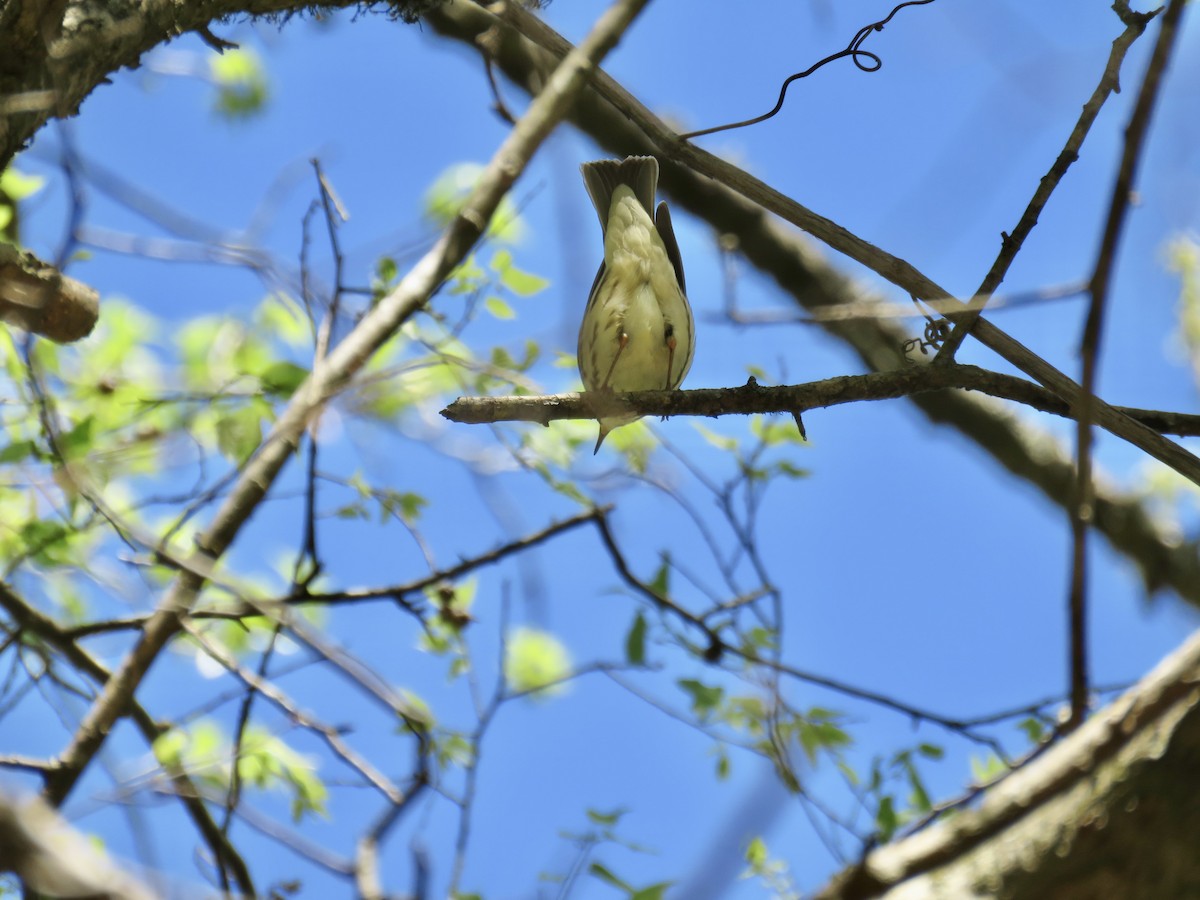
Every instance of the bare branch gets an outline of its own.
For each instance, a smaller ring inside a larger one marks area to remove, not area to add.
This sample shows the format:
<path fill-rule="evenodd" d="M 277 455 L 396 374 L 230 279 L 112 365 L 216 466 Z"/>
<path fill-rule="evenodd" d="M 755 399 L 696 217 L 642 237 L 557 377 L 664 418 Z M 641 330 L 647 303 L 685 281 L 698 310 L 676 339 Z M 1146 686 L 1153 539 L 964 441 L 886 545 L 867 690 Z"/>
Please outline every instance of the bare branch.
<path fill-rule="evenodd" d="M 1068 601 L 1070 658 L 1071 711 L 1070 726 L 1078 725 L 1086 714 L 1088 695 L 1086 581 L 1088 528 L 1092 515 L 1092 425 L 1100 341 L 1117 250 L 1134 183 L 1134 178 L 1148 132 L 1150 118 L 1157 99 L 1162 77 L 1173 47 L 1186 0 L 1174 0 L 1168 7 L 1126 131 L 1122 156 L 1112 193 L 1097 259 L 1089 287 L 1091 296 L 1080 345 L 1082 361 L 1082 396 L 1077 408 L 1077 478 L 1074 503 L 1071 512 L 1072 548 L 1072 575 Z M 1124 13 L 1135 19 L 1125 3 Z"/>
<path fill-rule="evenodd" d="M 1157 15 L 1157 11 L 1146 14 L 1137 14 L 1125 19 L 1126 28 L 1113 42 L 1111 52 L 1100 80 L 1092 95 L 1083 106 L 1080 115 L 1063 148 L 1048 171 L 1039 182 L 1038 187 L 1017 224 L 1010 233 L 1003 233 L 1001 250 L 974 297 L 975 308 L 961 313 L 955 318 L 955 327 L 938 353 L 939 364 L 951 361 L 993 293 L 997 290 L 1054 191 L 1078 156 L 1091 127 L 1109 96 L 1120 90 L 1119 73 L 1130 46 L 1143 32 L 1151 19 Z"/>
<path fill-rule="evenodd" d="M 1032 382 L 971 366 L 915 366 L 887 372 L 837 377 L 801 385 L 761 386 L 753 379 L 741 387 L 619 393 L 579 393 L 539 396 L 459 397 L 440 413 L 449 420 L 469 424 L 503 421 L 525 421 L 543 424 L 562 419 L 583 419 L 623 412 L 665 416 L 709 416 L 782 413 L 789 414 L 854 402 L 891 399 L 947 389 L 973 390 L 1021 403 L 1041 411 L 1071 418 L 1069 406 L 1052 393 Z M 1188 436 L 1200 435 L 1200 415 L 1117 407 L 1121 414 L 1157 430 Z"/>

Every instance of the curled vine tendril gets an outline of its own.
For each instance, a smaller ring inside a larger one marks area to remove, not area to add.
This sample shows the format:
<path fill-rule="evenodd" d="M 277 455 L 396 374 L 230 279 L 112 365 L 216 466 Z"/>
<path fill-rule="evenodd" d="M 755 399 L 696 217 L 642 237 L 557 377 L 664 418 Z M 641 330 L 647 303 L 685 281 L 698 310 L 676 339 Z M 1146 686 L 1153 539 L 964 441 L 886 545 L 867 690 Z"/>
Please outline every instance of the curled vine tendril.
<path fill-rule="evenodd" d="M 922 338 L 911 338 L 903 342 L 902 349 L 906 359 L 914 348 L 919 349 L 923 355 L 928 355 L 931 348 L 935 351 L 939 349 L 949 334 L 952 326 L 948 320 L 942 317 L 936 319 L 925 310 L 924 305 L 920 299 L 914 295 L 910 295 L 913 302 L 926 320 Z"/>
<path fill-rule="evenodd" d="M 769 112 L 747 120 L 712 127 L 680 135 L 680 139 L 688 140 L 701 136 L 744 127 L 760 123 L 774 116 L 782 109 L 788 88 L 794 81 L 807 77 L 826 65 L 841 58 L 850 57 L 860 70 L 868 73 L 878 71 L 882 66 L 882 59 L 872 52 L 862 49 L 862 45 L 872 33 L 879 31 L 902 9 L 909 6 L 922 5 L 934 2 L 934 0 L 907 0 L 897 5 L 884 19 L 861 27 L 846 48 L 822 59 L 803 71 L 791 75 L 782 84 L 777 102 Z"/>

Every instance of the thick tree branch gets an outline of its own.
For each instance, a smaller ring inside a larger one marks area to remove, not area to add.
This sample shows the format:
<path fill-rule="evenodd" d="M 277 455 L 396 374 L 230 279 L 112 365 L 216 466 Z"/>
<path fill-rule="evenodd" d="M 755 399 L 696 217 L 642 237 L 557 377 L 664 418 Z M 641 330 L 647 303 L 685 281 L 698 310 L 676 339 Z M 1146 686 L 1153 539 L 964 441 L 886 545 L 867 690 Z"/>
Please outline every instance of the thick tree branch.
<path fill-rule="evenodd" d="M 618 0 L 600 19 L 590 34 L 555 70 L 546 87 L 494 155 L 462 209 L 433 247 L 387 296 L 378 302 L 298 389 L 267 438 L 245 467 L 210 524 L 197 539 L 198 549 L 167 592 L 133 648 L 127 654 L 89 710 L 46 787 L 46 796 L 56 805 L 66 798 L 126 707 L 157 656 L 181 627 L 182 618 L 194 603 L 213 562 L 221 557 L 247 522 L 294 451 L 309 422 L 332 396 L 344 387 L 397 328 L 419 310 L 481 236 L 501 200 L 550 131 L 564 115 L 601 58 L 608 52 L 648 0 Z"/>
<path fill-rule="evenodd" d="M 205 29 L 215 21 L 238 15 L 264 15 L 294 11 L 298 4 L 281 0 L 217 0 L 183 3 L 166 0 L 133 0 L 121 3 L 92 3 L 49 0 L 28 3 L 23 0 L 0 0 L 0 166 L 2 170 L 48 119 L 73 116 L 90 92 L 121 67 L 137 67 L 144 53 L 185 33 Z M 334 9 L 358 4 L 347 1 L 315 4 Z"/>
<path fill-rule="evenodd" d="M 98 318 L 99 298 L 96 291 L 10 244 L 0 243 L 0 320 L 59 343 L 76 341 L 90 334 Z"/>
<path fill-rule="evenodd" d="M 41 895 L 55 897 L 91 897 L 109 900 L 150 900 L 155 896 L 149 889 L 121 870 L 89 839 L 72 828 L 52 809 L 35 796 L 21 800 L 0 791 L 0 872 L 16 872 L 28 889 Z"/>
<path fill-rule="evenodd" d="M 1191 791 L 1179 787 L 1192 784 L 1200 758 L 1200 638 L 1197 634 L 1166 659 L 1130 691 L 1082 725 L 1075 733 L 986 792 L 980 808 L 962 811 L 938 825 L 873 852 L 817 895 L 820 900 L 862 900 L 875 897 L 954 898 L 982 896 L 1036 897 L 1048 900 L 1083 897 L 1105 900 L 1134 897 L 1193 897 L 1200 882 L 1200 855 L 1195 854 L 1194 837 L 1200 827 L 1200 807 Z"/>
<path fill-rule="evenodd" d="M 917 366 L 886 372 L 837 377 L 801 385 L 761 386 L 753 379 L 742 387 L 606 394 L 597 392 L 536 396 L 460 397 L 440 412 L 448 420 L 469 424 L 517 420 L 544 424 L 561 419 L 583 419 L 626 412 L 664 416 L 687 415 L 712 417 L 743 414 L 796 413 L 853 402 L 890 399 L 949 389 L 977 391 L 1060 416 L 1072 417 L 1072 411 L 1060 398 L 1033 382 L 969 365 Z M 1121 413 L 1157 431 L 1188 436 L 1200 436 L 1200 415 L 1119 407 Z"/>

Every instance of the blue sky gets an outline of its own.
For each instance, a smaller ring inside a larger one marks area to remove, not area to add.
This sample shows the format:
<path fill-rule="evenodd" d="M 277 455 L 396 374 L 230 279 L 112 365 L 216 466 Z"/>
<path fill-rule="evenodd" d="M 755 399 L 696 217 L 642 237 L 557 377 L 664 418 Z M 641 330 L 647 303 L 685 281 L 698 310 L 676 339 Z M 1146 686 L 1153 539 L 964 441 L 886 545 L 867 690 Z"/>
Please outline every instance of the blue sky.
<path fill-rule="evenodd" d="M 791 664 L 957 717 L 988 713 L 1062 692 L 1065 679 L 1065 600 L 1070 558 L 1067 516 L 958 437 L 897 402 L 838 407 L 805 416 L 812 446 L 785 450 L 811 477 L 772 488 L 757 523 L 761 557 L 788 610 L 784 652 Z M 960 295 L 975 289 L 1096 83 L 1119 25 L 1111 9 L 1091 2 L 964 4 L 944 1 L 905 10 L 866 46 L 885 60 L 881 72 L 866 75 L 844 60 L 793 86 L 782 114 L 755 128 L 699 139 L 773 186 L 903 259 Z M 375 259 L 429 237 L 420 211 L 427 186 L 453 162 L 486 162 L 503 137 L 477 55 L 417 27 L 336 15 L 330 22 L 217 28 L 264 56 L 272 98 L 260 118 L 233 124 L 210 113 L 211 87 L 165 71 L 205 63 L 210 51 L 190 36 L 157 50 L 90 96 L 69 128 L 81 155 L 226 236 L 245 229 L 275 184 L 283 184 L 256 239 L 291 265 L 299 258 L 300 220 L 314 195 L 307 159 L 318 156 L 351 216 L 341 233 L 351 282 L 366 283 Z M 649 706 L 606 677 L 591 675 L 554 700 L 506 705 L 485 744 L 465 888 L 504 899 L 536 895 L 539 872 L 565 872 L 572 852 L 560 832 L 586 830 L 585 809 L 628 808 L 619 832 L 654 854 L 604 847 L 597 857 L 634 884 L 680 880 L 675 896 L 758 897 L 762 886 L 736 879 L 745 840 L 760 832 L 805 890 L 819 886 L 838 865 L 763 762 L 735 752 L 731 777 L 716 783 L 712 739 Z M 733 18 L 726 2 L 652 3 L 604 66 L 654 110 L 696 129 L 769 109 L 781 78 L 842 47 L 860 26 L 887 13 L 890 3 L 761 3 Z M 1178 284 L 1162 265 L 1166 241 L 1200 225 L 1200 121 L 1193 112 L 1200 76 L 1193 14 L 1166 84 L 1122 248 L 1101 365 L 1101 393 L 1110 402 L 1196 412 L 1195 384 L 1171 342 Z M 397 428 L 350 424 L 329 442 L 322 465 L 431 497 L 420 528 L 443 566 L 575 512 L 575 507 L 514 466 L 476 474 L 444 450 L 502 457 L 488 429 L 404 422 Z M 548 290 L 519 304 L 513 322 L 477 322 L 467 340 L 519 346 L 527 336 L 569 354 L 601 247 L 577 165 L 600 154 L 585 136 L 560 128 L 513 191 L 529 229 L 513 253 L 519 266 L 550 279 Z M 638 602 L 621 586 L 593 531 L 582 529 L 481 575 L 472 642 L 482 683 L 494 679 L 501 598 L 509 597 L 510 620 L 554 631 L 578 663 L 618 659 Z M 688 388 L 743 384 L 751 364 L 793 383 L 858 372 L 858 360 L 810 324 L 740 330 L 721 320 L 722 269 L 707 225 L 675 216 L 699 335 Z M 1074 282 L 1088 276 L 1130 106 L 1154 36 L 1148 33 L 1129 55 L 1122 84 L 1011 272 L 1004 289 L 1019 292 Z M 1091 643 L 1096 684 L 1135 680 L 1195 626 L 1195 616 L 1169 597 L 1146 603 L 1135 571 L 1094 541 Z M 110 298 L 125 297 L 171 327 L 202 311 L 248 315 L 264 296 L 263 284 L 242 270 L 99 252 L 72 271 Z M 634 570 L 649 580 L 664 550 L 722 590 L 695 526 L 662 492 L 626 478 L 610 450 L 574 469 L 608 503 Z M 332 633 L 398 685 L 424 696 L 446 723 L 471 724 L 462 686 L 446 686 L 444 661 L 416 653 L 413 625 L 383 604 L 334 613 Z M 923 768 L 935 795 L 951 795 L 968 781 L 970 747 L 940 731 L 803 684 L 786 686 L 793 703 L 844 709 L 852 720 L 855 765 L 925 739 L 946 745 L 947 759 Z M 400 530 L 329 523 L 326 564 L 341 584 L 387 584 L 423 575 L 422 555 Z M 353 690 L 309 669 L 280 680 L 324 716 L 356 720 L 355 739 L 399 778 L 409 764 L 406 747 Z M 1084 304 L 1077 299 L 995 313 L 994 322 L 1074 376 Z M 431 794 L 389 841 L 385 878 L 406 889 L 413 840 L 427 848 L 444 889 L 457 820 L 452 806 Z M 294 467 L 244 535 L 234 559 L 250 570 L 286 554 L 299 540 Z M 182 655 L 158 664 L 144 701 L 161 714 L 198 705 L 208 690 Z M 124 855 L 136 855 L 120 815 L 95 809 L 111 784 L 93 773 L 67 809 Z M 717 679 L 699 663 L 654 645 L 665 671 L 628 679 L 682 710 L 677 678 Z M 653 426 L 714 479 L 731 477 L 729 465 L 684 418 Z M 341 792 L 316 837 L 346 851 L 353 828 L 378 810 L 358 792 Z M 62 232 L 63 185 L 57 180 L 30 220 L 29 244 L 49 255 Z M 156 227 L 90 187 L 89 225 L 152 237 Z M 710 495 L 678 464 L 660 453 L 654 466 L 728 542 Z M 191 835 L 184 827 L 155 829 L 160 865 L 191 881 Z M 544 15 L 567 38 L 580 39 L 605 3 L 559 0 Z M 1097 452 L 1110 478 L 1132 484 L 1144 464 L 1138 451 L 1102 434 Z M 791 301 L 744 265 L 737 290 L 745 308 L 788 311 Z M 263 883 L 298 871 L 294 855 L 248 836 Z M 45 129 L 21 165 L 52 175 L 58 135 Z M 804 772 L 805 787 L 845 808 L 831 766 Z M 346 882 L 303 868 L 308 897 L 350 892 Z M 550 391 L 574 388 L 575 372 L 541 365 L 534 373 Z M 907 300 L 871 274 L 831 253 L 831 260 L 898 303 Z M 960 360 L 1004 369 L 989 351 L 968 341 Z M 574 897 L 616 897 L 614 889 L 585 878 Z M 747 423 L 730 417 L 705 426 L 744 438 Z M 680 603 L 700 605 L 704 596 L 675 576 Z M 1034 415 L 1035 424 L 1065 436 L 1065 424 Z M 324 242 L 314 241 L 314 260 L 329 265 Z M 292 733 L 297 747 L 315 753 L 311 738 Z M 502 82 L 513 108 L 527 98 Z"/>

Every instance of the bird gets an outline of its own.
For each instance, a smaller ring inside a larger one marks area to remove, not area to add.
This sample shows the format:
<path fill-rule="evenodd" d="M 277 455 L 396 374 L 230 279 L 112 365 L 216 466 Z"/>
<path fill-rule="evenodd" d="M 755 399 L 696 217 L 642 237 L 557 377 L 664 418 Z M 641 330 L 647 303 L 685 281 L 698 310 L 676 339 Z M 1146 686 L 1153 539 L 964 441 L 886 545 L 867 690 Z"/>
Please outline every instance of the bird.
<path fill-rule="evenodd" d="M 666 201 L 654 208 L 659 171 L 658 160 L 649 156 L 632 156 L 622 160 L 605 159 L 585 163 L 580 167 L 583 181 L 600 220 L 605 252 L 591 289 L 579 331 L 577 360 L 585 391 L 677 390 L 690 368 L 694 353 L 694 320 L 687 296 L 681 258 Z M 632 413 L 599 418 L 599 432 L 594 455 L 612 430 L 642 417 Z"/>

